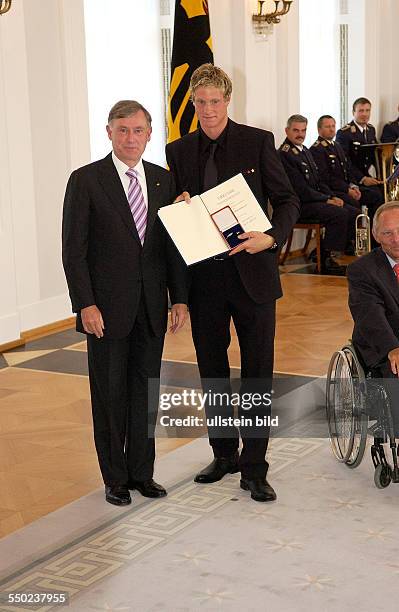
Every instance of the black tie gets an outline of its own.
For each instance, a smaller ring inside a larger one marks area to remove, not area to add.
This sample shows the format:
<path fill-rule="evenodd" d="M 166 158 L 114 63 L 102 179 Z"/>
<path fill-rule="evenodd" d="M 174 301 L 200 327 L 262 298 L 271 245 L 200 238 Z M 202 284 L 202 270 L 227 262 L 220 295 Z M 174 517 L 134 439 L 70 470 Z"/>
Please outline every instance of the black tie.
<path fill-rule="evenodd" d="M 214 187 L 218 184 L 218 173 L 216 164 L 214 156 L 217 146 L 217 142 L 212 142 L 210 146 L 209 156 L 206 163 L 204 173 L 203 189 L 205 191 Z"/>
<path fill-rule="evenodd" d="M 366 126 L 363 130 L 363 132 L 364 142 L 366 143 L 368 142 L 367 137 L 367 130 Z"/>

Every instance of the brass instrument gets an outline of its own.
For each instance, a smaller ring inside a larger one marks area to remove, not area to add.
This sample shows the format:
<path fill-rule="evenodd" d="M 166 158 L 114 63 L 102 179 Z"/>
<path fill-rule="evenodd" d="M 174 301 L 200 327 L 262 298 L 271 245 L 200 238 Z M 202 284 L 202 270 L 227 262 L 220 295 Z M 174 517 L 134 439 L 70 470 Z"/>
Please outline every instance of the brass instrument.
<path fill-rule="evenodd" d="M 396 179 L 392 180 L 392 176 L 394 168 L 394 162 L 399 160 L 399 145 L 395 143 L 380 143 L 375 145 L 375 154 L 378 179 L 382 181 L 384 186 L 384 201 L 387 202 L 395 200 L 399 194 L 399 181 Z"/>
<path fill-rule="evenodd" d="M 392 174 L 387 178 L 387 189 L 388 193 L 389 201 L 399 201 L 399 169 L 399 144 L 397 144 L 393 152 L 392 161 L 391 165 L 393 170 Z M 395 163 L 395 169 L 393 167 Z"/>
<path fill-rule="evenodd" d="M 359 257 L 368 253 L 371 251 L 371 229 L 370 218 L 368 215 L 368 211 L 367 206 L 363 205 L 361 208 L 362 212 L 356 218 L 355 226 L 356 230 L 356 239 L 355 254 Z"/>

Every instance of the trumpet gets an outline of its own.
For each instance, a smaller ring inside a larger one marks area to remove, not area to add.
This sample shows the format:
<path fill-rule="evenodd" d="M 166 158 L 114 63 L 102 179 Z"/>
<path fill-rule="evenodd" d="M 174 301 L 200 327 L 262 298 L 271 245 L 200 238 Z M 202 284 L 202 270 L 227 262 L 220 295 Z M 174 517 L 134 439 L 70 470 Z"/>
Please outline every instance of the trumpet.
<path fill-rule="evenodd" d="M 368 253 L 371 251 L 371 229 L 370 218 L 368 215 L 368 208 L 364 204 L 361 208 L 362 212 L 356 218 L 355 224 L 356 232 L 356 239 L 355 254 L 359 257 Z"/>
<path fill-rule="evenodd" d="M 393 155 L 392 162 L 391 170 L 394 170 L 391 174 L 386 180 L 387 190 L 389 201 L 397 201 L 399 198 L 399 143 L 395 148 Z M 393 164 L 396 162 L 396 165 Z"/>

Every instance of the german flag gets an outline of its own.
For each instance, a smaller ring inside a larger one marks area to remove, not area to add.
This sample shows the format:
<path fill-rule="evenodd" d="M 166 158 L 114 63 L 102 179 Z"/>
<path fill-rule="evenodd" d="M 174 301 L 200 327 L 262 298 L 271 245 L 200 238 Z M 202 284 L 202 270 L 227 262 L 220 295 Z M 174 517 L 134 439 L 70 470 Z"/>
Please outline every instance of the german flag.
<path fill-rule="evenodd" d="M 171 72 L 171 79 L 168 109 L 168 142 L 171 142 L 190 132 L 194 131 L 197 127 L 197 119 L 195 115 L 194 108 L 189 99 L 189 84 L 191 76 L 195 69 L 205 63 L 213 63 L 212 42 L 210 32 L 208 0 L 176 0 Z"/>

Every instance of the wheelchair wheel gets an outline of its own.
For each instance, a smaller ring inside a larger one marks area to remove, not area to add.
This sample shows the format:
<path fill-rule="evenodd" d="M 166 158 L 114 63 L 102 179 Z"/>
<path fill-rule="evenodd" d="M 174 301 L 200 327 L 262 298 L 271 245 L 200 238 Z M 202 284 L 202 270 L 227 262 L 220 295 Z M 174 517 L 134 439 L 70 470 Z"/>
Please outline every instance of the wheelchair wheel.
<path fill-rule="evenodd" d="M 355 468 L 360 464 L 363 457 L 367 439 L 368 418 L 365 411 L 366 393 L 366 382 L 364 372 L 361 366 L 352 346 L 347 345 L 333 355 L 330 362 L 327 376 L 326 391 L 326 406 L 327 418 L 332 449 L 336 458 L 351 468 Z"/>
<path fill-rule="evenodd" d="M 392 468 L 388 465 L 378 464 L 375 469 L 374 478 L 374 482 L 377 488 L 381 489 L 388 487 L 392 479 Z"/>

